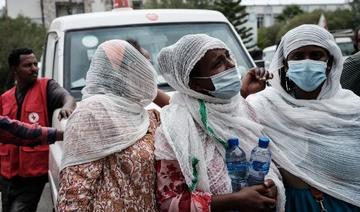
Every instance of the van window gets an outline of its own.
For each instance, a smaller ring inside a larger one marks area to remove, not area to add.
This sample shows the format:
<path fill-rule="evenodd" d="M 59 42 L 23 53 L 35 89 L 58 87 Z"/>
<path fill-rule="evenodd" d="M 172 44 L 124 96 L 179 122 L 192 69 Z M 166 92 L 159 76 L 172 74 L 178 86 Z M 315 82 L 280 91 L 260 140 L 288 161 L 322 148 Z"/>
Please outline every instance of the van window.
<path fill-rule="evenodd" d="M 343 56 L 350 56 L 355 51 L 354 46 L 352 40 L 351 40 L 347 42 L 341 42 L 337 43 L 339 47 L 341 50 Z"/>
<path fill-rule="evenodd" d="M 178 39 L 187 34 L 191 34 L 204 33 L 214 37 L 218 38 L 227 44 L 236 59 L 237 64 L 241 66 L 244 73 L 252 66 L 251 62 L 229 26 L 225 23 L 185 23 L 173 24 L 166 24 L 126 26 L 122 26 L 107 28 L 100 28 L 68 32 L 65 38 L 65 58 L 64 65 L 66 74 L 69 78 L 65 85 L 68 90 L 80 90 L 85 84 L 85 76 L 90 64 L 91 59 L 98 45 L 105 41 L 113 39 L 133 39 L 137 40 L 141 47 L 147 50 L 151 56 L 151 61 L 157 70 L 158 65 L 156 60 L 158 52 L 164 47 L 168 46 L 176 42 Z M 158 75 L 159 86 L 167 84 L 162 77 Z"/>

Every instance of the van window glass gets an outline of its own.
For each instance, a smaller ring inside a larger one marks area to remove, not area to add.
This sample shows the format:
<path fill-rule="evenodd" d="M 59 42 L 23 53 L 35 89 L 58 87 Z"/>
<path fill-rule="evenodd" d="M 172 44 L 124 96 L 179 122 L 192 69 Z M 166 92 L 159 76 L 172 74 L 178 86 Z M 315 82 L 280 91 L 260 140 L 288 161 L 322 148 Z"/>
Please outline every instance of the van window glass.
<path fill-rule="evenodd" d="M 135 39 L 139 43 L 141 47 L 145 49 L 150 53 L 151 61 L 157 70 L 158 65 L 156 60 L 158 52 L 164 47 L 168 46 L 176 42 L 178 39 L 187 34 L 193 34 L 204 33 L 214 37 L 218 38 L 227 44 L 236 59 L 236 61 L 243 73 L 250 68 L 252 64 L 245 52 L 236 38 L 235 35 L 228 25 L 224 23 L 185 23 L 173 24 L 140 25 L 132 26 L 122 26 L 107 28 L 88 29 L 79 31 L 72 31 L 67 33 L 65 40 L 65 49 L 66 49 L 64 61 L 65 74 L 70 77 L 70 81 L 66 83 L 68 90 L 80 90 L 85 84 L 85 76 L 90 64 L 91 59 L 96 49 L 102 42 L 113 39 Z M 158 80 L 159 86 L 166 85 L 166 81 L 158 74 Z"/>
<path fill-rule="evenodd" d="M 351 40 L 349 42 L 345 42 L 337 43 L 342 52 L 343 56 L 350 56 L 354 51 L 354 46 Z"/>

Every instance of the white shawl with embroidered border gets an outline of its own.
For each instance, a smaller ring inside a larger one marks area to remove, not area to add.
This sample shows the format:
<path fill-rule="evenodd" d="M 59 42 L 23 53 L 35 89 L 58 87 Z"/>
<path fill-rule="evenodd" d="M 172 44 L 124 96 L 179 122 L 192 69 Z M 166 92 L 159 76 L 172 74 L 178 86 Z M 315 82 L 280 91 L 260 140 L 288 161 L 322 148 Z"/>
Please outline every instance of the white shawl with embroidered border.
<path fill-rule="evenodd" d="M 269 70 L 274 74 L 274 78 L 271 82 L 272 86 L 259 93 L 250 96 L 246 99 L 255 109 L 261 124 L 263 125 L 265 134 L 270 137 L 273 142 L 271 148 L 273 158 L 277 164 L 294 175 L 300 178 L 310 185 L 334 197 L 360 207 L 360 98 L 350 91 L 341 88 L 340 77 L 342 70 L 342 57 L 340 49 L 336 44 L 332 35 L 324 29 L 315 25 L 303 25 L 288 32 L 283 38 L 275 54 Z M 309 45 L 313 45 L 325 48 L 335 58 L 329 75 L 322 88 L 317 100 L 304 100 L 296 99 L 290 95 L 281 87 L 278 70 L 284 66 L 283 62 L 290 52 L 300 47 Z"/>

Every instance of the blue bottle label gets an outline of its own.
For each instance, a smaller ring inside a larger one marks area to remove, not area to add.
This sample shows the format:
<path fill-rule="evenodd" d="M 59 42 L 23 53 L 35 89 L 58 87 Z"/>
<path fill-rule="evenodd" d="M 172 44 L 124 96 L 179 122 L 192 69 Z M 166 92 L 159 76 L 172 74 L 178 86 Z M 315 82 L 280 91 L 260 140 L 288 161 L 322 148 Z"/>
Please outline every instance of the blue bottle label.
<path fill-rule="evenodd" d="M 248 168 L 248 164 L 246 163 L 241 163 L 231 162 L 227 162 L 227 167 L 228 171 L 237 171 L 246 170 Z"/>
<path fill-rule="evenodd" d="M 267 173 L 269 169 L 270 165 L 270 163 L 266 162 L 253 161 L 251 167 L 253 170 L 258 171 L 265 172 Z"/>

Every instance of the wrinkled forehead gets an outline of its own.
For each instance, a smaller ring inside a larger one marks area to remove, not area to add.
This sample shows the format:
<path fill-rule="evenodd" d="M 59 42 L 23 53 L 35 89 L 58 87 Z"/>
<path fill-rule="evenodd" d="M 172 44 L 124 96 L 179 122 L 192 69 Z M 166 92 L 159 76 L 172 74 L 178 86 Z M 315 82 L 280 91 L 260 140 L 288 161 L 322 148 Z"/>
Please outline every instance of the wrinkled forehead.
<path fill-rule="evenodd" d="M 29 53 L 31 54 L 22 54 L 19 56 L 20 62 L 29 61 L 36 61 L 36 57 L 34 53 Z"/>

